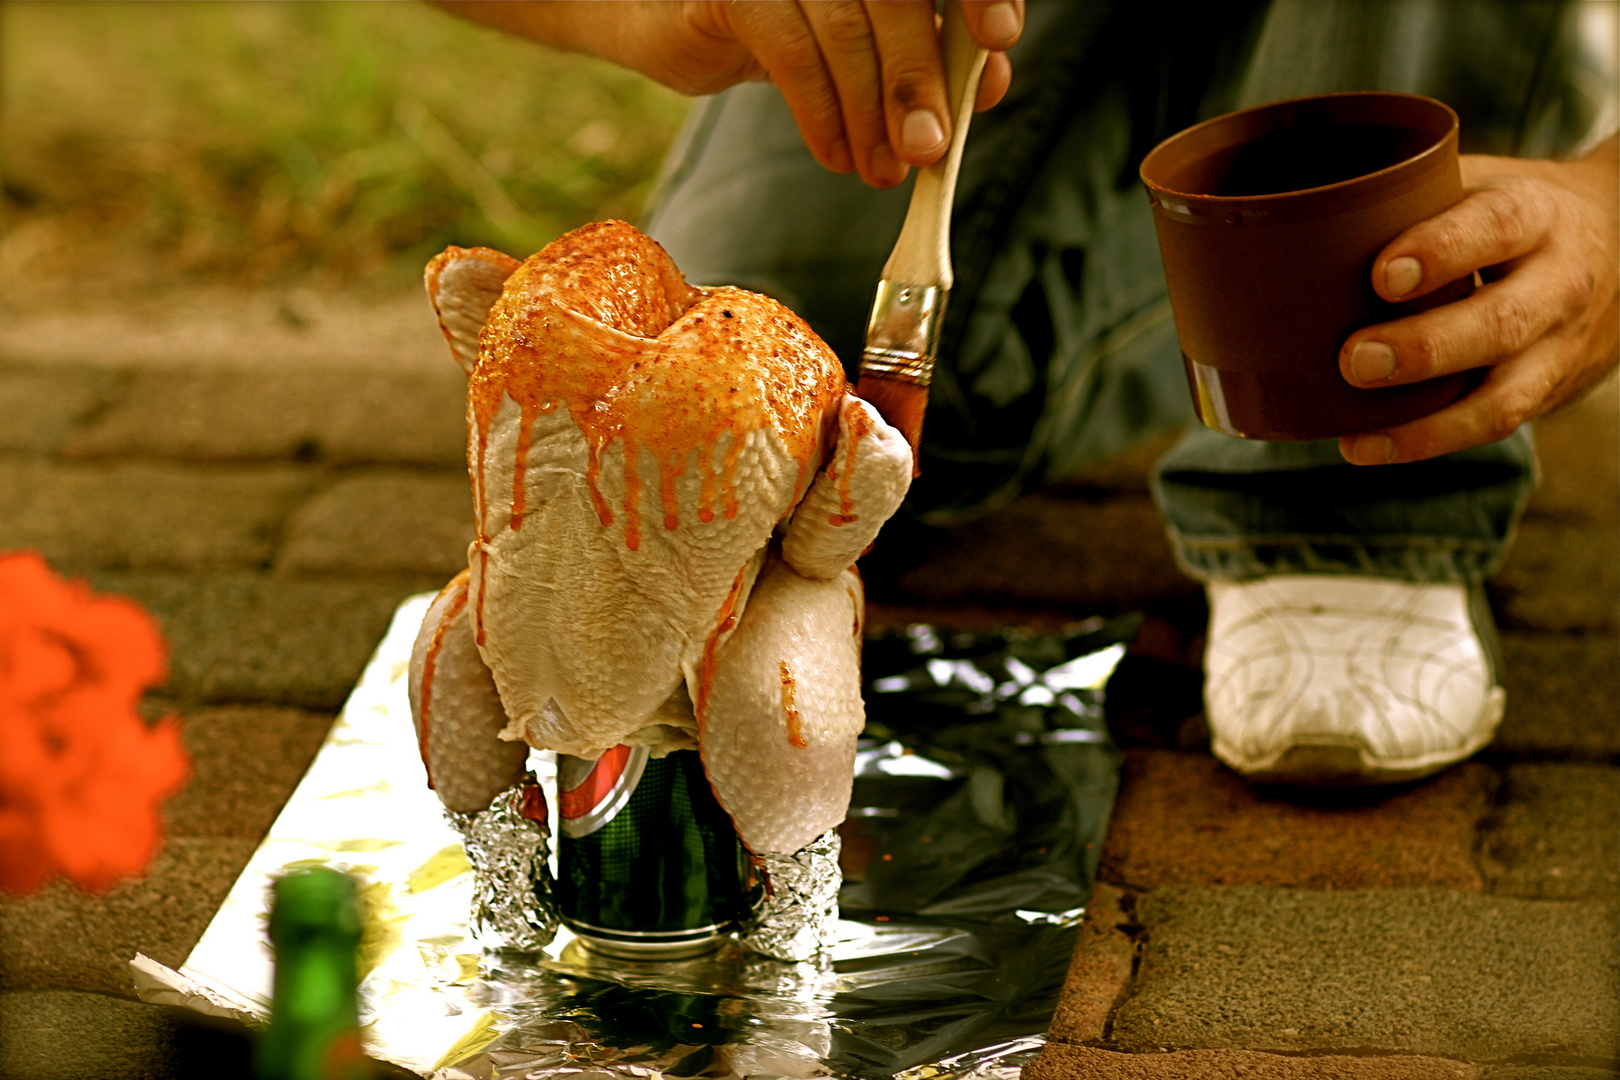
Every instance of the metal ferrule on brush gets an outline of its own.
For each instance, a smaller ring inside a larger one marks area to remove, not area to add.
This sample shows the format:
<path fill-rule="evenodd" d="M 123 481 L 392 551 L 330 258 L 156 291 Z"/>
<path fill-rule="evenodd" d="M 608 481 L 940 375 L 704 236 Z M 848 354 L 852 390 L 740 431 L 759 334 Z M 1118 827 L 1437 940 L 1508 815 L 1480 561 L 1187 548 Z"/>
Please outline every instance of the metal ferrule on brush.
<path fill-rule="evenodd" d="M 883 280 L 879 284 L 868 326 L 860 370 L 862 374 L 910 382 L 923 387 L 930 385 L 934 360 L 937 352 L 948 291 L 940 286 Z"/>

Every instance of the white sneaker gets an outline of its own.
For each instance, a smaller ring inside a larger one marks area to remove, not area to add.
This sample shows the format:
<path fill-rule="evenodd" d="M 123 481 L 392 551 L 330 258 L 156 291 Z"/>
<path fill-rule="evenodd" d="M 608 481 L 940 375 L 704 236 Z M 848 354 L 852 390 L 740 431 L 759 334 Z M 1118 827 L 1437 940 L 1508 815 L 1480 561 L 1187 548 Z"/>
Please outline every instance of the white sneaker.
<path fill-rule="evenodd" d="M 1211 615 L 1205 662 L 1205 701 L 1214 755 L 1252 780 L 1282 784 L 1343 785 L 1399 782 L 1434 773 L 1478 751 L 1490 741 L 1503 715 L 1506 693 L 1496 682 L 1493 633 L 1482 595 L 1462 585 L 1419 585 L 1383 579 L 1332 575 L 1285 575 L 1244 582 L 1215 582 L 1208 586 Z"/>

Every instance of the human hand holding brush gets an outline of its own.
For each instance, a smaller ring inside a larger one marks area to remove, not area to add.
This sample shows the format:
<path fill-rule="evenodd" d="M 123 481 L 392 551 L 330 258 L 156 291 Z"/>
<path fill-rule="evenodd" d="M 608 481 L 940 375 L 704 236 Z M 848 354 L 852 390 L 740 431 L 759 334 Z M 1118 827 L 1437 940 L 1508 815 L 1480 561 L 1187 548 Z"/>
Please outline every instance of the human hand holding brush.
<path fill-rule="evenodd" d="M 712 93 L 744 81 L 772 81 L 780 90 L 808 147 L 822 165 L 836 172 L 856 171 L 874 187 L 891 187 L 905 179 L 911 166 L 921 167 L 899 240 L 885 267 L 871 315 L 857 392 L 906 435 L 912 448 L 915 473 L 921 426 L 946 298 L 952 285 L 948 230 L 956 178 L 969 117 L 1001 100 L 1011 78 L 1005 52 L 1023 32 L 1023 0 L 950 0 L 940 21 L 930 0 L 841 0 L 619 3 L 608 7 L 578 2 L 508 3 L 491 0 L 436 0 L 456 14 L 549 44 L 613 60 L 685 93 Z"/>
<path fill-rule="evenodd" d="M 911 167 L 932 166 L 946 155 L 957 110 L 948 103 L 933 0 L 757 0 L 655 0 L 604 5 L 587 2 L 510 3 L 505 0 L 435 0 L 439 5 L 463 17 L 556 47 L 609 59 L 685 94 L 712 94 L 744 81 L 769 81 L 779 88 L 810 151 L 823 166 L 837 173 L 857 172 L 869 185 L 885 189 L 903 182 Z M 991 52 L 974 103 L 980 111 L 1000 101 L 1010 82 L 1010 65 L 1003 51 L 1018 41 L 1024 22 L 1024 0 L 959 0 L 960 18 L 971 41 Z"/>
<path fill-rule="evenodd" d="M 912 450 L 913 476 L 919 475 L 920 433 L 946 304 L 953 281 L 949 244 L 954 192 L 973 104 L 988 55 L 968 32 L 960 3 L 948 2 L 940 39 L 952 122 L 950 144 L 943 160 L 920 170 L 897 244 L 884 266 L 869 320 L 856 392 L 907 438 Z"/>

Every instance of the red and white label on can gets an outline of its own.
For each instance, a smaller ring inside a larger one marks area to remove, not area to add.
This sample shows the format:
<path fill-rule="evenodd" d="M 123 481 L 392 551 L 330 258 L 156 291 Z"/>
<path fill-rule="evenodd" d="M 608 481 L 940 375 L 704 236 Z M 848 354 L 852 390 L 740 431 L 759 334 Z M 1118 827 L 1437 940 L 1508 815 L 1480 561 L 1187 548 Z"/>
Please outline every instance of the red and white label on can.
<path fill-rule="evenodd" d="M 586 836 L 600 829 L 613 819 L 629 800 L 639 782 L 650 755 L 650 748 L 620 745 L 612 748 L 594 761 L 558 754 L 558 794 L 559 828 L 563 835 L 573 838 Z"/>

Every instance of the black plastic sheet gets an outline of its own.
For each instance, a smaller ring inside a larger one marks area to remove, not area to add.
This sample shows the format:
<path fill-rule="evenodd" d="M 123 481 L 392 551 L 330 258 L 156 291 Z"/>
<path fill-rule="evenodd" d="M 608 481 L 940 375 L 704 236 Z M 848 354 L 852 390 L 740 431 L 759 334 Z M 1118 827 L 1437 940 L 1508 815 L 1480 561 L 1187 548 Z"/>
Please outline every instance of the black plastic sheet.
<path fill-rule="evenodd" d="M 835 1039 L 835 1056 L 850 1076 L 885 1076 L 970 1049 L 1043 1030 L 1052 1015 L 1095 875 L 1118 783 L 1120 756 L 1103 723 L 1104 685 L 1141 620 L 1129 615 L 1111 621 L 1093 620 L 1060 635 L 946 633 L 924 624 L 867 643 L 862 662 L 868 720 L 857 761 L 857 778 L 845 835 L 847 882 L 839 898 L 844 918 L 958 927 L 963 934 L 930 958 L 934 969 L 872 990 L 840 993 L 831 1006 L 845 1023 Z"/>

